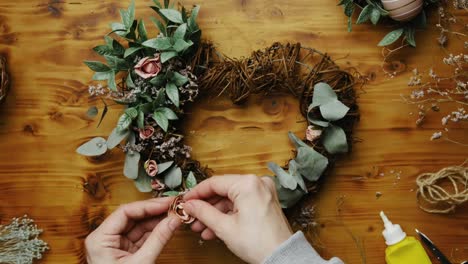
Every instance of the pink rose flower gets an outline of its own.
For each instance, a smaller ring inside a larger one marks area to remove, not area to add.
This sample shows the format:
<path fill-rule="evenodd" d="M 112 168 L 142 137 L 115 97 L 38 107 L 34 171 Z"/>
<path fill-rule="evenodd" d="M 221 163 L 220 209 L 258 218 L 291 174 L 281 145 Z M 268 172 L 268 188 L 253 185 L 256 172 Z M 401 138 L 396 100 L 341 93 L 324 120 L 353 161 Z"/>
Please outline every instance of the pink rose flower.
<path fill-rule="evenodd" d="M 136 64 L 134 68 L 136 73 L 141 77 L 145 79 L 157 76 L 160 71 L 162 67 L 162 65 L 160 61 L 160 55 L 156 53 L 154 58 L 146 57 L 142 59 Z"/>
<path fill-rule="evenodd" d="M 161 191 L 165 189 L 166 187 L 166 185 L 162 183 L 162 182 L 157 179 L 153 179 L 151 182 L 151 186 L 153 190 L 157 191 Z"/>
<path fill-rule="evenodd" d="M 158 172 L 158 167 L 156 161 L 152 160 L 148 160 L 144 163 L 144 167 L 148 175 L 152 177 L 156 176 Z"/>
<path fill-rule="evenodd" d="M 141 139 L 145 140 L 151 137 L 154 133 L 155 129 L 151 126 L 145 126 L 144 128 L 139 130 L 139 135 Z"/>
<path fill-rule="evenodd" d="M 309 125 L 306 131 L 306 139 L 311 142 L 316 140 L 321 137 L 322 131 L 323 130 L 315 129 L 315 127 L 311 125 L 310 127 Z"/>

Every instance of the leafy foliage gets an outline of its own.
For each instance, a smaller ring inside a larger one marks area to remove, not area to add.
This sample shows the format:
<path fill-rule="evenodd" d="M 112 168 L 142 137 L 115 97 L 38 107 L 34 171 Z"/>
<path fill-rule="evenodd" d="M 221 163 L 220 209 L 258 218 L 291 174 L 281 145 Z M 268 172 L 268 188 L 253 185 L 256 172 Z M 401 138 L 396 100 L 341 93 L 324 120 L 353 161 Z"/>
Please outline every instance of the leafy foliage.
<path fill-rule="evenodd" d="M 283 208 L 287 208 L 295 204 L 303 196 L 308 192 L 306 187 L 305 180 L 310 181 L 317 181 L 323 173 L 328 164 L 328 159 L 316 151 L 294 135 L 292 132 L 289 132 L 289 137 L 291 141 L 295 146 L 297 150 L 297 155 L 295 159 L 290 160 L 287 172 L 280 166 L 272 162 L 268 163 L 268 167 L 276 176 L 274 178 L 280 202 Z"/>
<path fill-rule="evenodd" d="M 76 152 L 86 156 L 98 156 L 103 154 L 108 150 L 120 145 L 126 154 L 123 174 L 128 178 L 134 180 L 136 188 L 142 192 L 152 192 L 152 180 L 156 179 L 149 175 L 142 163 L 146 161 L 141 159 L 151 158 L 151 154 L 145 153 L 143 146 L 137 146 L 146 138 L 142 138 L 140 133 L 149 127 L 154 130 L 162 134 L 170 136 L 175 130 L 171 122 L 178 119 L 182 111 L 178 108 L 188 99 L 183 97 L 182 92 L 193 84 L 194 78 L 188 66 L 198 47 L 201 36 L 201 31 L 196 22 L 200 7 L 195 5 L 191 11 L 184 8 L 179 9 L 167 0 L 160 3 L 156 0 L 151 8 L 156 12 L 156 17 L 150 17 L 151 22 L 156 26 L 156 34 L 152 32 L 154 28 L 147 27 L 144 20 L 135 17 L 135 1 L 132 0 L 128 8 L 119 10 L 121 20 L 110 24 L 111 31 L 104 37 L 104 43 L 93 48 L 96 53 L 102 56 L 102 61 L 83 61 L 94 73 L 93 80 L 107 82 L 105 88 L 117 104 L 122 104 L 126 106 L 115 127 L 107 140 L 100 137 L 92 139 L 79 147 Z M 178 194 L 181 188 L 192 188 L 198 183 L 193 172 L 183 172 L 176 162 L 165 159 L 157 159 L 152 168 L 157 173 L 156 177 L 163 180 L 166 186 L 174 190 L 163 194 L 168 195 Z M 137 71 L 146 62 L 154 63 L 148 66 L 153 71 L 149 77 Z M 102 98 L 104 106 L 98 126 L 107 114 L 109 105 Z M 87 113 L 89 117 L 95 117 L 100 111 L 95 107 L 91 107 Z M 94 95 L 104 95 L 103 91 L 98 91 Z M 157 168 L 153 167 L 157 162 Z"/>
<path fill-rule="evenodd" d="M 348 31 L 352 32 L 352 18 L 355 11 L 360 9 L 360 12 L 356 21 L 356 24 L 361 24 L 370 21 L 373 25 L 377 25 L 382 19 L 389 16 L 389 12 L 385 10 L 380 0 L 367 0 L 363 1 L 349 0 L 342 0 L 337 4 L 343 7 L 344 13 L 348 18 Z M 426 27 L 426 15 L 423 9 L 421 13 L 410 21 L 406 22 L 400 22 L 394 21 L 398 28 L 387 34 L 378 44 L 378 46 L 385 46 L 393 44 L 403 36 L 405 42 L 411 46 L 416 48 L 415 35 L 416 29 L 422 29 Z M 425 0 L 423 5 L 428 6 L 433 4 L 437 4 L 440 0 Z"/>
<path fill-rule="evenodd" d="M 322 142 L 326 150 L 332 154 L 348 152 L 348 146 L 345 133 L 342 128 L 331 123 L 331 122 L 340 120 L 346 115 L 349 109 L 346 105 L 339 101 L 337 95 L 329 85 L 325 83 L 317 83 L 314 87 L 313 101 L 308 110 L 308 121 L 313 124 L 322 128 L 324 135 L 322 138 Z M 319 107 L 321 116 L 327 121 L 317 119 L 313 109 Z"/>

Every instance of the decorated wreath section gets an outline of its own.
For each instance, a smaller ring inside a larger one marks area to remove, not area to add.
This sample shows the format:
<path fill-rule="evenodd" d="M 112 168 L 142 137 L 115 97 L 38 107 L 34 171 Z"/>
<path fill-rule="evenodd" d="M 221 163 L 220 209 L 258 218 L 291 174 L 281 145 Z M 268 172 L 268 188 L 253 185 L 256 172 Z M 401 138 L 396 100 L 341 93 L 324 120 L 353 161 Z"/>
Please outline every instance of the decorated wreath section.
<path fill-rule="evenodd" d="M 308 125 L 304 135 L 299 136 L 290 132 L 288 136 L 295 147 L 294 157 L 283 166 L 271 162 L 266 165 L 273 172 L 281 204 L 285 208 L 291 207 L 316 188 L 320 178 L 331 166 L 336 157 L 348 152 L 351 146 L 353 125 L 359 119 L 354 90 L 356 74 L 340 69 L 330 57 L 312 48 L 303 47 L 299 44 L 287 44 L 275 43 L 263 50 L 255 51 L 248 58 L 234 59 L 221 55 L 209 42 L 201 40 L 201 30 L 196 22 L 200 6 L 189 9 L 166 1 L 160 3 L 155 0 L 152 7 L 157 17 L 149 17 L 156 29 L 148 30 L 143 19 L 135 19 L 135 2 L 125 10 L 120 10 L 121 22 L 111 24 L 112 31 L 104 37 L 105 44 L 94 47 L 94 51 L 103 56 L 105 61 L 85 61 L 86 65 L 95 72 L 93 77 L 94 83 L 89 86 L 89 95 L 99 97 L 104 105 L 98 126 L 106 114 L 111 101 L 126 106 L 108 138 L 96 137 L 78 147 L 77 152 L 85 156 L 99 156 L 116 147 L 125 153 L 123 174 L 134 182 L 137 189 L 142 192 L 153 192 L 155 196 L 177 196 L 192 188 L 200 181 L 210 176 L 210 171 L 191 157 L 191 147 L 186 145 L 180 127 L 180 121 L 191 104 L 201 96 L 228 96 L 234 104 L 243 104 L 252 93 L 267 96 L 273 94 L 291 94 L 300 101 L 300 111 Z M 95 106 L 88 110 L 88 115 L 95 116 L 100 112 Z"/>

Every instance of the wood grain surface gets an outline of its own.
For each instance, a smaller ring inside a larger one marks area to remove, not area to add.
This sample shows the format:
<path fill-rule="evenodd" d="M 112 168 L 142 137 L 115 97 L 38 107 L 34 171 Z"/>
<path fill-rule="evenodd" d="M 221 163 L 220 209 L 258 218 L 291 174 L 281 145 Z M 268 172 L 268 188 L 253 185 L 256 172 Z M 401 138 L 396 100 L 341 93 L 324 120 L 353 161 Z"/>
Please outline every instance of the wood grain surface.
<path fill-rule="evenodd" d="M 468 207 L 462 207 L 452 215 L 430 215 L 418 209 L 415 197 L 415 178 L 422 172 L 438 170 L 444 166 L 460 164 L 467 158 L 468 149 L 445 141 L 430 142 L 429 138 L 440 126 L 440 116 L 432 116 L 420 129 L 414 126 L 416 108 L 397 101 L 401 93 L 410 93 L 407 84 L 410 71 L 393 78 L 386 77 L 380 68 L 381 56 L 376 44 L 390 28 L 383 26 L 359 25 L 350 33 L 346 33 L 346 19 L 334 0 L 253 0 L 183 1 L 185 5 L 202 4 L 199 22 L 205 38 L 213 41 L 220 51 L 231 56 L 244 56 L 275 41 L 299 42 L 329 53 L 344 67 L 355 66 L 363 73 L 376 77 L 360 92 L 359 102 L 362 118 L 356 129 L 356 137 L 362 140 L 355 145 L 351 154 L 338 161 L 313 202 L 317 207 L 316 247 L 325 257 L 338 256 L 348 263 L 384 263 L 384 242 L 380 233 L 383 228 L 377 213 L 383 209 L 393 221 L 400 224 L 411 236 L 415 227 L 424 232 L 455 262 L 468 258 Z M 113 107 L 101 126 L 96 130 L 97 122 L 86 117 L 86 110 L 93 105 L 101 106 L 99 101 L 88 96 L 87 87 L 93 73 L 81 62 L 86 59 L 97 59 L 91 48 L 98 44 L 109 30 L 108 24 L 119 19 L 118 9 L 128 5 L 127 1 L 98 1 L 94 0 L 52 1 L 0 1 L 0 51 L 8 56 L 13 86 L 5 104 L 0 106 L 0 220 L 3 225 L 13 217 L 28 214 L 44 229 L 43 237 L 50 245 L 51 249 L 40 263 L 84 263 L 83 240 L 111 211 L 120 204 L 150 197 L 136 191 L 132 183 L 122 175 L 123 155 L 116 150 L 98 159 L 88 159 L 75 153 L 76 148 L 91 137 L 108 135 L 115 123 L 121 109 Z M 246 106 L 233 106 L 224 99 L 200 100 L 188 113 L 184 126 L 195 157 L 218 173 L 267 173 L 265 163 L 271 160 L 282 164 L 290 157 L 292 148 L 286 134 L 290 129 L 301 136 L 305 128 L 295 100 L 286 96 L 264 98 L 252 98 Z M 159 259 L 158 263 L 242 263 L 219 242 L 200 243 L 197 234 L 182 230 L 178 232 Z M 440 62 L 445 53 L 435 44 L 437 33 L 432 25 L 428 30 L 417 34 L 418 49 L 406 49 L 398 55 L 410 70 L 416 67 L 423 71 L 436 66 L 441 74 L 449 72 Z M 148 7 L 152 1 L 137 0 L 137 17 L 147 17 L 153 13 Z M 451 129 L 451 137 L 468 142 L 466 125 Z M 382 196 L 376 200 L 376 192 L 381 192 Z"/>

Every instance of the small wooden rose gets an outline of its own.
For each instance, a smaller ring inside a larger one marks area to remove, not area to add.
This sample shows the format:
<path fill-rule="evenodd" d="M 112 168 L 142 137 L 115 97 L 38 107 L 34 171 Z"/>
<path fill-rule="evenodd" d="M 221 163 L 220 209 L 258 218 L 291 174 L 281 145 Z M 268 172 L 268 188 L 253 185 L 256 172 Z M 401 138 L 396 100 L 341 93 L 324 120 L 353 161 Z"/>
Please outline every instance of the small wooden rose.
<path fill-rule="evenodd" d="M 184 209 L 184 201 L 182 195 L 178 195 L 174 200 L 170 208 L 170 212 L 174 213 L 177 217 L 179 217 L 183 224 L 190 224 L 194 222 L 195 220 L 195 218 L 186 213 Z"/>

